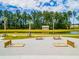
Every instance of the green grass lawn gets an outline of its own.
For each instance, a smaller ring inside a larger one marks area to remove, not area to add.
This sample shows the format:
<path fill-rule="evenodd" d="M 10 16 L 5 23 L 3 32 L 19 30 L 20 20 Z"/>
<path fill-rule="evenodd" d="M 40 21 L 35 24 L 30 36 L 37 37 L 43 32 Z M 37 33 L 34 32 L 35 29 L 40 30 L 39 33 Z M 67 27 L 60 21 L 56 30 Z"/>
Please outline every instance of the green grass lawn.
<path fill-rule="evenodd" d="M 50 37 L 62 35 L 60 36 L 65 37 L 70 37 L 75 38 L 79 38 L 79 35 L 75 34 L 77 35 L 64 34 L 48 34 L 44 33 L 46 34 L 43 33 L 39 34 L 41 33 L 36 33 L 38 34 L 34 33 L 30 36 L 32 37 L 27 36 L 29 35 L 25 33 L 15 33 L 17 34 L 13 33 L 10 33 L 9 35 L 9 32 L 5 38 L 6 39 L 13 39 L 11 40 L 18 39 L 23 39 L 30 38 L 43 37 Z M 17 36 L 14 36 L 15 35 Z"/>
<path fill-rule="evenodd" d="M 6 33 L 8 35 L 4 38 L 7 39 L 23 39 L 27 38 L 40 37 L 51 37 L 60 35 L 64 37 L 70 37 L 75 38 L 79 38 L 79 34 L 69 34 L 61 33 L 63 34 L 60 33 L 56 33 L 59 32 L 64 32 L 77 31 L 79 32 L 79 29 L 71 29 L 67 30 L 69 29 L 65 29 L 53 30 L 55 31 L 51 30 L 37 30 L 39 29 L 34 30 L 30 30 L 30 31 L 27 29 L 11 29 L 13 30 L 9 29 L 7 30 L 0 30 L 0 34 L 2 34 Z M 28 33 L 31 32 L 32 32 L 31 37 L 29 37 Z M 54 31 L 56 34 L 53 34 Z M 49 33 L 50 31 L 50 35 Z"/>
<path fill-rule="evenodd" d="M 30 38 L 32 37 L 26 36 L 7 36 L 6 35 L 5 40 L 14 40 L 23 39 Z"/>
<path fill-rule="evenodd" d="M 20 33 L 33 32 L 37 33 L 36 32 L 38 33 L 39 32 L 45 33 L 50 32 L 65 32 L 78 31 L 79 33 L 79 29 L 59 29 L 51 30 L 47 30 L 35 29 L 31 30 L 25 29 L 9 29 L 5 30 L 0 30 L 0 33 Z"/>

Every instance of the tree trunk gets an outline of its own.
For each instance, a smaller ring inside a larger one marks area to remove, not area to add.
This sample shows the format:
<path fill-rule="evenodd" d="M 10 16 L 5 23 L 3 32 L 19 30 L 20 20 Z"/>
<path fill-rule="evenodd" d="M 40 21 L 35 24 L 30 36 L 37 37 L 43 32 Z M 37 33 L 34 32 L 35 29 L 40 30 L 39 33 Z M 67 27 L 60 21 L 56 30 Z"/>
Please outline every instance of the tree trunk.
<path fill-rule="evenodd" d="M 29 22 L 29 36 L 31 36 L 31 31 L 30 33 L 31 28 L 31 24 Z"/>
<path fill-rule="evenodd" d="M 7 20 L 4 20 L 4 29 L 5 31 L 7 29 L 6 24 L 7 26 L 6 21 Z"/>

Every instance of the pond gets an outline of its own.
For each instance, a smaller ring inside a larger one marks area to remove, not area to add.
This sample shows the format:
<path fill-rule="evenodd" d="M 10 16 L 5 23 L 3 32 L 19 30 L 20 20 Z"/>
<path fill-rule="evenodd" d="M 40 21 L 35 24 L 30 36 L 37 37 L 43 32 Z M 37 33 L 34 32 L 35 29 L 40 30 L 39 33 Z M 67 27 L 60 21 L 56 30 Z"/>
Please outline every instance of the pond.
<path fill-rule="evenodd" d="M 79 32 L 75 31 L 71 32 L 64 32 L 54 33 L 55 34 L 79 34 Z M 52 34 L 53 34 L 53 33 L 52 33 Z"/>
<path fill-rule="evenodd" d="M 79 34 L 79 32 L 75 32 L 77 31 L 73 32 L 70 32 L 70 34 Z"/>

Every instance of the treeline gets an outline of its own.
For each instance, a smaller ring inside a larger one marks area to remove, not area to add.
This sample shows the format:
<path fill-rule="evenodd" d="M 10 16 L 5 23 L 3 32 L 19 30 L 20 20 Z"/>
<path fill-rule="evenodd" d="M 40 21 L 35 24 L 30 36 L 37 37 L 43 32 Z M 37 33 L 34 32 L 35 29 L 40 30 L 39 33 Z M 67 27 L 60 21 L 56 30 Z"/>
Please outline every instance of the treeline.
<path fill-rule="evenodd" d="M 26 11 L 22 12 L 18 10 L 14 13 L 10 11 L 6 10 L 2 11 L 4 10 L 0 10 L 0 29 L 3 29 L 4 27 L 8 29 L 28 29 L 29 27 L 29 23 L 31 23 L 31 28 L 34 29 L 41 29 L 43 25 L 47 25 L 51 28 L 49 29 L 53 29 L 53 25 L 55 29 L 65 29 L 70 28 L 71 23 L 70 20 L 71 14 L 72 12 L 71 11 L 65 12 L 60 13 L 62 12 L 54 12 L 42 11 L 44 12 L 38 11 L 33 11 L 30 13 L 24 12 Z"/>

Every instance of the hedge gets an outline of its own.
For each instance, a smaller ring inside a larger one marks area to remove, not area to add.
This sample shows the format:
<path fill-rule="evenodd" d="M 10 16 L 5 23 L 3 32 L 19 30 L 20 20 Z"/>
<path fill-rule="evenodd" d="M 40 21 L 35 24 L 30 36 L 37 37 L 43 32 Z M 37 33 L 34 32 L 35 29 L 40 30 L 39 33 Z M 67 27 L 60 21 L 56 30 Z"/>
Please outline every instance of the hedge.
<path fill-rule="evenodd" d="M 0 30 L 0 33 L 27 33 L 25 32 L 29 33 L 27 32 L 37 33 L 42 32 L 40 33 L 52 32 L 68 32 L 75 31 L 79 31 L 79 29 L 65 29 L 61 30 L 63 29 L 57 30 L 27 30 L 23 29 L 25 30 L 13 29 L 15 30 Z"/>

